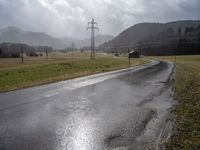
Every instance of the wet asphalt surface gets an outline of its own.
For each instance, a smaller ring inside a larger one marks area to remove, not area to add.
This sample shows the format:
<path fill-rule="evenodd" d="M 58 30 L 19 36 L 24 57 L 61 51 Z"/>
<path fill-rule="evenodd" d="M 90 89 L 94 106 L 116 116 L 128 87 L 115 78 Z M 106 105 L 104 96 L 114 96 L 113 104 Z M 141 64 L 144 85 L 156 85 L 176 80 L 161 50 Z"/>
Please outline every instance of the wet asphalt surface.
<path fill-rule="evenodd" d="M 165 62 L 153 62 L 143 66 L 128 70 L 124 70 L 90 76 L 61 82 L 42 86 L 25 89 L 4 93 L 0 93 L 0 150 L 81 150 L 128 149 L 158 149 L 160 144 L 170 135 L 168 118 L 169 110 L 172 106 L 170 77 L 173 69 L 173 64 Z"/>

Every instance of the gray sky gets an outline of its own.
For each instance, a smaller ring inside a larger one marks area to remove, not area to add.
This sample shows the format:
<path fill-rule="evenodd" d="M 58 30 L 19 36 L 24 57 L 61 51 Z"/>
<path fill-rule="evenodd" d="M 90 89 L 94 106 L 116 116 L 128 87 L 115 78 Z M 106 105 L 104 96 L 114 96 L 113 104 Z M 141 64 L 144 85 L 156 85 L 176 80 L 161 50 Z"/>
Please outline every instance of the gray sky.
<path fill-rule="evenodd" d="M 177 20 L 185 20 L 187 19 L 196 20 L 200 19 L 200 0 L 0 0 L 0 28 L 7 26 L 16 26 L 26 30 L 36 31 L 41 32 L 45 32 L 53 36 L 60 37 L 66 36 L 70 36 L 82 38 L 91 35 L 86 30 L 87 22 L 91 20 L 92 16 L 99 24 L 100 30 L 99 34 L 107 34 L 116 35 L 125 29 L 137 23 L 144 22 L 165 22 Z"/>

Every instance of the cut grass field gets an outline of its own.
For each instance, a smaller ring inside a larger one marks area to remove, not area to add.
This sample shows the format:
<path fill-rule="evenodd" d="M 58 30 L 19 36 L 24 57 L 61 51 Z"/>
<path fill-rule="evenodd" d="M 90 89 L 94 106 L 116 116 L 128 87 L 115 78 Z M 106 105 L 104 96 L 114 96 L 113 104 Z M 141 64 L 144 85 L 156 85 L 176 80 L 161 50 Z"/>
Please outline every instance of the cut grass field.
<path fill-rule="evenodd" d="M 178 56 L 176 62 L 177 60 L 176 71 L 176 80 L 174 97 L 177 102 L 177 103 L 172 112 L 175 116 L 176 122 L 175 120 L 175 125 L 176 125 L 174 134 L 166 145 L 166 149 L 169 150 L 200 150 L 200 56 Z M 174 57 L 166 57 L 163 59 L 174 61 Z"/>
<path fill-rule="evenodd" d="M 85 59 L 76 59 L 68 61 L 66 60 L 52 61 L 44 61 L 46 62 L 41 61 L 41 63 L 30 63 L 30 62 L 26 64 L 14 64 L 10 62 L 13 60 L 9 59 L 7 60 L 8 62 L 6 63 L 6 59 L 2 60 L 0 60 L 0 63 L 3 62 L 0 66 L 4 66 L 0 68 L 0 92 L 3 92 L 22 88 L 34 86 L 38 85 L 51 83 L 64 80 L 92 74 L 97 73 L 120 69 L 129 67 L 128 66 L 128 59 L 126 58 L 119 58 L 103 57 L 99 57 L 95 60 Z M 132 59 L 131 61 L 131 65 L 133 66 L 145 63 L 147 62 L 147 60 L 141 59 Z M 8 65 L 7 67 L 5 66 Z"/>

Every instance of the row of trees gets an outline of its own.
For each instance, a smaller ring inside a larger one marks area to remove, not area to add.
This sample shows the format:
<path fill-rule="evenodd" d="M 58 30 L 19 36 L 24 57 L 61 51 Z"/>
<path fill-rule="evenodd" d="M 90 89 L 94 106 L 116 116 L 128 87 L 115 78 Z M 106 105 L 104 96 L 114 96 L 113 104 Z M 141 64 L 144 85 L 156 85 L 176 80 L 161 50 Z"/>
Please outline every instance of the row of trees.
<path fill-rule="evenodd" d="M 196 26 L 198 27 L 186 27 L 183 31 L 180 26 L 176 31 L 172 28 L 168 28 L 164 31 L 160 33 L 156 36 L 139 42 L 138 51 L 141 51 L 141 54 L 146 55 L 183 55 L 200 54 L 200 25 Z"/>
<path fill-rule="evenodd" d="M 37 46 L 37 47 L 26 45 L 28 44 L 16 43 L 1 43 L 0 46 L 0 57 L 20 57 L 22 54 L 23 52 L 23 55 L 30 56 L 38 56 L 42 54 L 40 53 L 48 53 L 54 50 L 53 49 L 52 47 L 44 46 Z"/>

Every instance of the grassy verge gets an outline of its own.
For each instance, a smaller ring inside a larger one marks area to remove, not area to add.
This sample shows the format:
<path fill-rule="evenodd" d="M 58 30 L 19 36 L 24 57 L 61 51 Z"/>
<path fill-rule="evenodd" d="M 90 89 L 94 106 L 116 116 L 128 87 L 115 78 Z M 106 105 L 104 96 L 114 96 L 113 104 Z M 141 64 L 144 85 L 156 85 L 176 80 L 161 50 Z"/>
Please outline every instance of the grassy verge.
<path fill-rule="evenodd" d="M 178 102 L 174 109 L 172 113 L 174 113 L 176 117 L 176 127 L 175 134 L 174 134 L 166 145 L 167 150 L 171 149 L 176 150 L 199 150 L 200 148 L 200 56 L 178 56 L 177 59 L 176 75 L 175 94 L 174 96 L 177 102 Z M 165 57 L 165 59 L 172 60 L 175 58 Z"/>
<path fill-rule="evenodd" d="M 48 64 L 31 64 L 19 66 L 11 67 L 4 67 L 0 69 L 0 92 L 2 92 L 27 87 L 59 81 L 73 78 L 87 75 L 97 73 L 109 71 L 128 67 L 128 60 L 126 59 L 120 58 L 116 59 L 110 58 L 99 58 L 95 60 L 84 59 L 71 61 L 69 62 L 64 61 L 62 62 L 54 62 L 56 63 L 51 62 Z M 146 60 L 138 59 L 133 59 L 131 62 L 132 65 L 137 65 L 142 64 L 147 62 Z"/>

